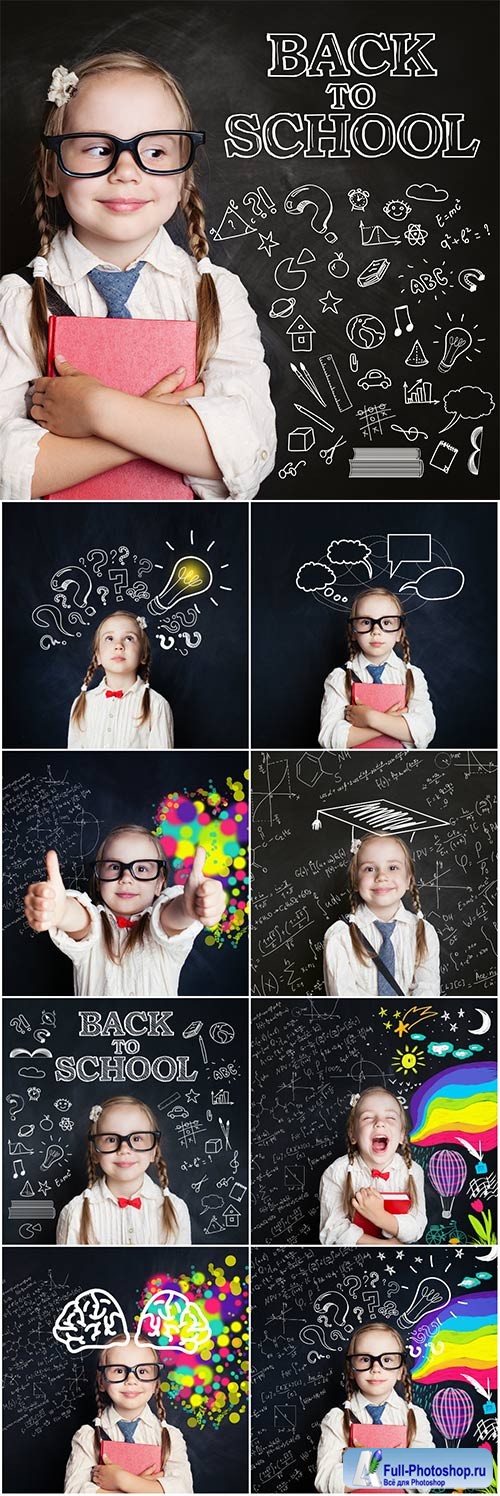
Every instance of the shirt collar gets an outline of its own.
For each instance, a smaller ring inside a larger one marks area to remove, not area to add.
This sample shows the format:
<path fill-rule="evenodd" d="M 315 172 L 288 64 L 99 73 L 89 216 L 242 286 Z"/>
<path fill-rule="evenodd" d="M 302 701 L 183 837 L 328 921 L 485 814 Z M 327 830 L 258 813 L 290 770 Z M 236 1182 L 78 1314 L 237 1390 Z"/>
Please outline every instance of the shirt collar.
<path fill-rule="evenodd" d="M 50 280 L 53 285 L 63 287 L 77 284 L 87 276 L 91 270 L 97 267 L 116 271 L 118 267 L 97 257 L 76 238 L 71 226 L 55 235 L 50 248 L 49 266 L 50 270 Z M 152 265 L 156 269 L 173 276 L 178 279 L 188 258 L 182 249 L 174 244 L 165 228 L 161 226 L 147 248 L 126 268 L 133 268 L 140 260 Z"/>
<path fill-rule="evenodd" d="M 370 1400 L 370 1397 L 367 1397 L 358 1390 L 357 1390 L 352 1401 L 356 1401 L 361 1410 L 365 1410 L 368 1405 L 373 1406 L 373 1404 Z M 385 1401 L 385 1406 L 390 1406 L 395 1407 L 402 1401 L 396 1392 L 394 1387 Z"/>
<path fill-rule="evenodd" d="M 139 1416 L 139 1424 L 143 1424 L 150 1428 L 154 1425 L 158 1425 L 158 1420 L 148 1403 Z M 105 1410 L 108 1413 L 110 1426 L 116 1428 L 119 1421 L 125 1419 L 125 1414 L 118 1411 L 112 1404 Z M 155 1395 L 152 1391 L 151 1396 Z"/>
<path fill-rule="evenodd" d="M 415 916 L 412 912 L 407 910 L 404 905 L 400 903 L 393 918 L 399 923 L 414 924 Z M 355 915 L 355 923 L 359 918 L 369 924 L 375 923 L 376 919 L 381 917 L 369 910 L 368 906 L 364 904 L 359 907 Z"/>
<path fill-rule="evenodd" d="M 345 669 L 353 669 L 355 673 L 360 670 L 368 671 L 368 661 L 362 652 L 358 652 L 354 659 L 346 661 Z M 403 663 L 392 649 L 390 654 L 383 666 L 397 667 L 402 665 Z M 370 664 L 376 664 L 376 661 L 371 661 Z"/>
<path fill-rule="evenodd" d="M 136 680 L 123 694 L 124 696 L 136 692 L 145 687 L 145 683 L 139 675 Z M 98 694 L 102 695 L 108 688 L 105 675 L 94 690 L 94 694 Z"/>
<path fill-rule="evenodd" d="M 106 914 L 117 929 L 123 928 L 125 931 L 125 927 L 117 927 L 117 916 L 111 909 L 102 902 L 101 902 L 96 905 L 98 909 Z M 157 900 L 155 900 L 145 909 L 136 914 L 129 915 L 131 922 L 135 923 L 145 914 L 151 914 L 153 908 Z"/>
<path fill-rule="evenodd" d="M 149 1199 L 153 1198 L 160 1192 L 158 1188 L 147 1172 L 145 1172 L 142 1188 L 137 1193 L 134 1197 Z M 100 1176 L 94 1187 L 95 1190 L 99 1192 L 103 1199 L 109 1199 L 116 1207 L 117 1203 L 117 1198 L 110 1189 L 104 1176 Z"/>

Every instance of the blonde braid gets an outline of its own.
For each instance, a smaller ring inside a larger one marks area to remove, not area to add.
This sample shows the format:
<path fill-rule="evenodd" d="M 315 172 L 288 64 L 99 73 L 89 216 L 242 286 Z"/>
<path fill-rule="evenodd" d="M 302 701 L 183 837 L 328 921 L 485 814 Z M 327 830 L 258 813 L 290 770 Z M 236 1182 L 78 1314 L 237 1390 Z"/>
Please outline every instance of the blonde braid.
<path fill-rule="evenodd" d="M 407 1191 L 410 1196 L 413 1209 L 417 1204 L 417 1194 L 412 1172 L 412 1167 L 413 1161 L 407 1133 L 405 1129 L 405 1136 L 401 1148 L 401 1153 L 408 1170 Z"/>
<path fill-rule="evenodd" d="M 347 1125 L 347 1150 L 349 1165 L 343 1187 L 341 1205 L 342 1203 L 342 1210 L 349 1220 L 352 1220 L 352 1204 L 354 1193 L 352 1182 L 352 1177 L 351 1168 L 355 1160 L 357 1150 L 352 1139 L 352 1127 L 356 1106 L 355 1102 L 351 1107 Z"/>
<path fill-rule="evenodd" d="M 96 1380 L 95 1391 L 98 1417 L 101 1418 L 107 1404 L 99 1385 L 99 1373 L 97 1370 L 96 1375 Z M 94 1454 L 96 1463 L 100 1462 L 100 1453 L 101 1435 L 99 1427 L 95 1427 L 94 1434 Z"/>
<path fill-rule="evenodd" d="M 358 929 L 353 920 L 349 924 L 349 931 L 352 947 L 356 958 L 362 965 L 367 966 L 372 959 L 365 947 L 363 943 Z M 361 902 L 359 894 L 355 886 L 355 882 L 357 863 L 357 854 L 356 851 L 351 859 L 348 878 L 349 884 L 349 900 L 351 913 L 355 914 Z"/>
<path fill-rule="evenodd" d="M 162 1219 L 162 1223 L 165 1235 L 165 1243 L 168 1243 L 169 1238 L 175 1238 L 178 1225 L 177 1215 L 169 1194 L 163 1198 Z M 168 1188 L 168 1178 L 167 1167 L 161 1151 L 161 1146 L 158 1144 L 155 1162 L 162 1191 Z"/>
<path fill-rule="evenodd" d="M 92 1232 L 92 1222 L 90 1204 L 88 1197 L 84 1197 L 80 1223 L 80 1235 L 79 1237 L 81 1245 L 89 1245 Z M 90 1141 L 87 1146 L 87 1156 L 86 1160 L 87 1170 L 87 1188 L 92 1189 L 98 1178 L 98 1171 Z M 95 1246 L 95 1241 L 91 1243 Z"/>
<path fill-rule="evenodd" d="M 45 285 L 43 277 L 36 277 L 33 282 L 30 317 L 30 333 L 36 362 L 41 374 L 46 374 L 47 356 L 47 335 L 48 309 Z M 35 207 L 34 213 L 40 240 L 39 256 L 48 258 L 49 249 L 57 230 L 56 225 L 51 218 L 49 202 L 47 198 L 44 181 L 38 166 L 36 166 L 33 176 Z"/>
<path fill-rule="evenodd" d="M 140 672 L 141 678 L 146 682 L 146 689 L 143 695 L 141 715 L 139 719 L 139 726 L 149 725 L 151 717 L 151 702 L 149 685 L 150 675 L 150 662 L 140 667 Z"/>
<path fill-rule="evenodd" d="M 409 669 L 410 659 L 410 647 L 408 638 L 404 627 L 402 637 L 400 643 L 403 653 L 403 657 L 406 668 L 405 703 L 407 708 L 414 693 L 414 678 L 411 669 Z"/>
<path fill-rule="evenodd" d="M 428 949 L 427 944 L 425 928 L 425 923 L 423 918 L 417 918 L 416 935 L 416 965 L 420 964 L 427 954 Z M 409 892 L 413 905 L 415 911 L 418 916 L 421 912 L 421 907 L 420 898 L 414 874 L 412 871 L 409 886 Z"/>
<path fill-rule="evenodd" d="M 408 1366 L 404 1366 L 401 1372 L 401 1380 L 404 1390 L 405 1400 L 408 1408 L 407 1425 L 407 1435 L 408 1447 L 413 1443 L 416 1435 L 416 1420 L 412 1402 L 412 1386 L 411 1377 L 407 1367 Z"/>
<path fill-rule="evenodd" d="M 72 723 L 78 725 L 83 722 L 86 714 L 86 691 L 96 671 L 99 667 L 95 652 L 87 670 L 80 690 L 80 694 L 74 706 L 71 716 Z"/>
<path fill-rule="evenodd" d="M 197 377 L 199 378 L 205 368 L 209 358 L 215 350 L 220 336 L 221 314 L 215 283 L 211 274 L 200 275 L 197 288 L 198 332 L 198 348 L 197 352 L 198 366 Z M 209 251 L 202 198 L 196 186 L 192 172 L 188 172 L 185 187 L 181 200 L 181 207 L 185 219 L 190 248 L 196 262 L 208 255 Z"/>
<path fill-rule="evenodd" d="M 344 1439 L 347 1447 L 350 1445 L 350 1433 L 352 1422 L 351 1412 L 349 1408 L 344 1407 L 344 1411 L 342 1427 Z M 347 1394 L 347 1401 L 350 1402 L 352 1397 L 356 1390 L 356 1383 L 348 1365 L 347 1364 L 345 1375 Z"/>
<path fill-rule="evenodd" d="M 161 1425 L 161 1454 L 162 1470 L 164 1470 L 165 1465 L 170 1454 L 171 1446 L 171 1442 L 169 1432 L 166 1426 L 165 1412 L 160 1384 L 157 1384 L 155 1392 L 155 1410 Z"/>
<path fill-rule="evenodd" d="M 357 645 L 355 635 L 352 626 L 352 621 L 350 617 L 348 624 L 347 634 L 348 642 L 348 658 L 350 662 L 355 658 L 357 651 Z M 349 704 L 351 703 L 352 687 L 352 672 L 348 667 L 345 673 L 345 684 L 346 696 Z"/>

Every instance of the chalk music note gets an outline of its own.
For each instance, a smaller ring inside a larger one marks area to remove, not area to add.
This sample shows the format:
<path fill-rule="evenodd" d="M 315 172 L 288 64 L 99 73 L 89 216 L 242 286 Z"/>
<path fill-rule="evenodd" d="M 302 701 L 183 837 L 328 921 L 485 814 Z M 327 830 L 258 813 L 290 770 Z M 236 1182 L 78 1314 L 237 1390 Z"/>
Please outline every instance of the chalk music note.
<path fill-rule="evenodd" d="M 394 312 L 396 324 L 394 335 L 397 337 L 401 336 L 403 331 L 409 332 L 413 331 L 414 325 L 412 322 L 408 305 L 407 304 L 394 308 Z M 399 315 L 405 324 L 404 328 L 400 326 Z"/>
<path fill-rule="evenodd" d="M 13 1178 L 16 1179 L 21 1176 L 21 1177 L 25 1177 L 25 1171 L 23 1163 L 21 1159 L 13 1159 Z"/>

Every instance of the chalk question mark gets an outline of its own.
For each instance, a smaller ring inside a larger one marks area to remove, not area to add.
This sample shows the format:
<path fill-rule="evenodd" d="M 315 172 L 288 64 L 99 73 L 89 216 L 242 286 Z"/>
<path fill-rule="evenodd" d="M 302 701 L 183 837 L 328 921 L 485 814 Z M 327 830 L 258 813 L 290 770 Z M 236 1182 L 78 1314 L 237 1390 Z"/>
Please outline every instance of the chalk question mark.
<path fill-rule="evenodd" d="M 327 243 L 336 243 L 339 237 L 333 232 L 327 232 L 327 226 L 333 211 L 333 203 L 329 193 L 323 187 L 313 184 L 304 184 L 295 188 L 289 193 L 284 202 L 285 211 L 292 215 L 304 214 L 306 209 L 311 206 L 314 210 L 310 221 L 311 228 L 317 233 L 324 236 Z M 323 208 L 324 215 L 322 222 L 318 222 Z"/>

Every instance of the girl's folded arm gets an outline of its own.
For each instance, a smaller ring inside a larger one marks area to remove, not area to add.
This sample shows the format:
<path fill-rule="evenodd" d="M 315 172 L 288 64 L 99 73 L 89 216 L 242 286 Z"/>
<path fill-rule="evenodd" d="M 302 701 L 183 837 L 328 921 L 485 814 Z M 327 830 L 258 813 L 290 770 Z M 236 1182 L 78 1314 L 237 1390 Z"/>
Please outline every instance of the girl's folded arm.
<path fill-rule="evenodd" d="M 47 493 L 56 492 L 126 464 L 135 458 L 136 453 L 125 449 L 116 443 L 94 437 L 77 439 L 54 435 L 49 432 L 43 432 L 43 440 L 39 443 L 31 485 L 31 499 L 43 498 Z"/>
<path fill-rule="evenodd" d="M 403 715 L 411 735 L 411 740 L 414 746 L 421 749 L 426 748 L 433 740 L 436 729 L 436 721 L 425 677 L 422 671 L 417 667 L 411 666 L 414 680 L 414 692 L 408 706 Z"/>

